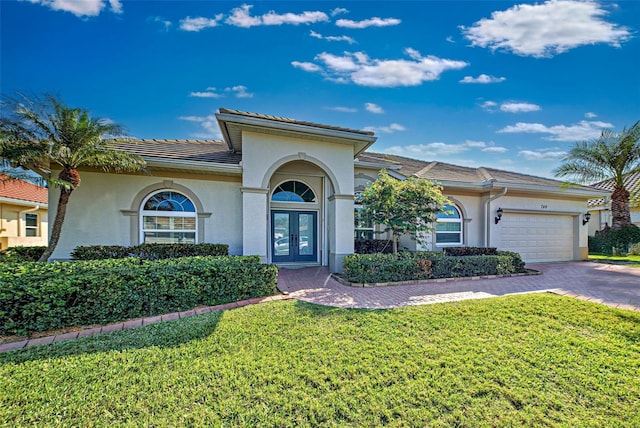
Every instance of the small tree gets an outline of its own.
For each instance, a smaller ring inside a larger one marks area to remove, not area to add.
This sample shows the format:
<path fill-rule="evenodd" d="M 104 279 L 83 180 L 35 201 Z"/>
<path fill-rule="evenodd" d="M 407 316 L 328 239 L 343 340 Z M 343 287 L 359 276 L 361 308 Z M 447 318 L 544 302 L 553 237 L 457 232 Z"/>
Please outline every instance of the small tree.
<path fill-rule="evenodd" d="M 80 175 L 78 169 L 82 167 L 94 167 L 109 171 L 144 171 L 146 163 L 140 156 L 113 149 L 109 139 L 123 134 L 122 128 L 108 120 L 92 118 L 87 110 L 68 107 L 61 101 L 52 96 L 47 96 L 44 100 L 22 97 L 18 99 L 7 98 L 3 103 L 0 119 L 0 163 L 3 171 L 9 173 L 12 167 L 19 167 L 36 172 L 51 186 L 60 187 L 60 192 L 55 219 L 52 226 L 48 247 L 39 261 L 47 261 L 53 252 L 59 240 L 70 196 L 80 184 Z M 51 166 L 61 169 L 57 177 L 51 177 Z"/>
<path fill-rule="evenodd" d="M 360 200 L 363 206 L 363 215 L 374 222 L 385 226 L 384 232 L 392 232 L 393 252 L 397 255 L 398 247 L 398 239 L 401 235 L 408 234 L 419 243 L 424 243 L 422 233 L 432 230 L 438 214 L 449 201 L 441 194 L 441 187 L 425 179 L 411 178 L 404 180 L 393 179 L 386 171 L 382 170 L 374 182 L 362 192 Z"/>

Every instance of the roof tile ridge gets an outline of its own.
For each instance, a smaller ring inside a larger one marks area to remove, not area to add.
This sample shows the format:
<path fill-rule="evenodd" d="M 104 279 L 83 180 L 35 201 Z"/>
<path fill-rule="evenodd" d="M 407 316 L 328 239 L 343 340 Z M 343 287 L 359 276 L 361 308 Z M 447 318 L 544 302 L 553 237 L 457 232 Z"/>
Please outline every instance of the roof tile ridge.
<path fill-rule="evenodd" d="M 495 176 L 494 178 L 491 174 L 485 167 L 481 166 L 476 169 L 476 170 L 480 175 L 483 180 L 481 181 L 496 181 Z"/>
<path fill-rule="evenodd" d="M 440 162 L 437 161 L 433 161 L 430 163 L 425 167 L 413 174 L 413 175 L 417 177 L 422 178 L 422 175 L 427 172 L 434 167 Z"/>

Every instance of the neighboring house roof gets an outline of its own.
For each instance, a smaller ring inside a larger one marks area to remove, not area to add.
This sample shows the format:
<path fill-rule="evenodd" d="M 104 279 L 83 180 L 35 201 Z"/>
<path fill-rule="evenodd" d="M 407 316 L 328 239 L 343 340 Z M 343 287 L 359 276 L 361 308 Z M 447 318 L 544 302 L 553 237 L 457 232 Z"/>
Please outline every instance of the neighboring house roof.
<path fill-rule="evenodd" d="M 14 179 L 10 179 L 6 176 L 0 177 L 0 197 L 22 201 L 47 205 L 48 203 L 48 189 L 23 180 Z"/>
<path fill-rule="evenodd" d="M 201 140 L 151 139 L 126 139 L 113 141 L 117 148 L 129 152 L 134 153 L 146 158 L 156 158 L 198 162 L 207 162 L 229 164 L 239 164 L 241 160 L 241 155 L 230 151 L 226 143 L 220 140 Z"/>
<path fill-rule="evenodd" d="M 475 168 L 456 165 L 436 161 L 430 162 L 417 160 L 395 155 L 367 152 L 358 158 L 367 162 L 387 162 L 392 165 L 395 171 L 407 177 L 417 177 L 447 183 L 455 182 L 473 185 L 488 185 L 507 186 L 511 185 L 530 186 L 559 189 L 570 189 L 582 192 L 598 192 L 593 187 L 576 185 L 566 186 L 564 182 L 556 180 L 487 167 L 481 167 Z"/>
<path fill-rule="evenodd" d="M 640 171 L 632 174 L 627 175 L 624 180 L 624 185 L 630 194 L 630 207 L 640 207 Z M 614 188 L 614 179 L 608 179 L 592 185 L 593 187 L 610 192 L 613 192 Z M 608 198 L 601 198 L 597 199 L 593 199 L 588 202 L 588 206 L 593 207 L 601 206 L 608 202 Z"/>

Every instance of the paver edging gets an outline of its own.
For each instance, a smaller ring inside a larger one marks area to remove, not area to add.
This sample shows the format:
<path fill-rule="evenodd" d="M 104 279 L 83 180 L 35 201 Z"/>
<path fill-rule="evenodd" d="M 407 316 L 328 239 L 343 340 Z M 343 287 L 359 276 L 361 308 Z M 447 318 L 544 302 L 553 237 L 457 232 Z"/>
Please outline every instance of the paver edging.
<path fill-rule="evenodd" d="M 347 286 L 359 288 L 367 288 L 393 286 L 442 283 L 458 281 L 473 281 L 487 279 L 491 279 L 526 276 L 541 275 L 543 272 L 532 269 L 527 269 L 527 272 L 523 273 L 492 275 L 486 275 L 469 277 L 437 278 L 418 280 L 372 283 L 360 283 L 348 281 L 338 274 L 332 273 L 331 277 L 341 284 Z"/>

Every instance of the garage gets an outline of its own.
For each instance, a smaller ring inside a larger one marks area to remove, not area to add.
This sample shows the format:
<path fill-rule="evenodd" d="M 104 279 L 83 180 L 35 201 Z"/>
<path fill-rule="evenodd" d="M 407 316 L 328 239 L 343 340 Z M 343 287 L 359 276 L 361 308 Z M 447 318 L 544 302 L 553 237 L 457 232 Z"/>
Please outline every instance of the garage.
<path fill-rule="evenodd" d="M 497 246 L 501 250 L 519 252 L 526 263 L 538 262 L 566 261 L 575 259 L 574 252 L 574 217 L 570 215 L 522 213 L 505 212 L 499 224 L 501 235 L 501 245 Z"/>

